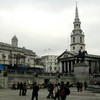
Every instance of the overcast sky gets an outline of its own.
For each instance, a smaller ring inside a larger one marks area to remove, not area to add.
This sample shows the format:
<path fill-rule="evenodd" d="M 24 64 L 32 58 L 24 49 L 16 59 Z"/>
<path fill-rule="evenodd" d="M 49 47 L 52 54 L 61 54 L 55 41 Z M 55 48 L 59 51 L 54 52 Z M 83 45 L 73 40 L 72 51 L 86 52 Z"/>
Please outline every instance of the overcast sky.
<path fill-rule="evenodd" d="M 66 49 L 70 50 L 70 36 L 73 29 L 73 23 L 75 16 L 75 14 L 76 0 L 0 0 L 0 42 L 11 44 L 11 40 L 14 35 L 16 35 L 18 39 L 18 46 L 33 50 L 38 56 L 42 56 L 48 54 L 61 55 Z M 100 55 L 100 0 L 77 0 L 78 4 L 78 8 L 79 16 L 81 23 L 81 28 L 83 31 L 85 35 L 85 39 L 86 49 L 87 50 L 89 54 L 93 54 Z"/>

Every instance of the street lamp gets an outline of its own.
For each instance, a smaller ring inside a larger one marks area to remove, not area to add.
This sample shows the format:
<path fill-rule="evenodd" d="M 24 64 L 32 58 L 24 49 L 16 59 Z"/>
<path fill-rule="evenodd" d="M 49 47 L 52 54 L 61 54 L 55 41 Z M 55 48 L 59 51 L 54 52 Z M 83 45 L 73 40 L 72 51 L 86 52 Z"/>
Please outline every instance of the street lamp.
<path fill-rule="evenodd" d="M 60 73 L 58 72 L 56 74 L 58 84 L 60 81 Z"/>
<path fill-rule="evenodd" d="M 38 80 L 38 73 L 36 73 L 38 72 L 34 73 L 35 79 L 36 82 L 39 83 Z"/>

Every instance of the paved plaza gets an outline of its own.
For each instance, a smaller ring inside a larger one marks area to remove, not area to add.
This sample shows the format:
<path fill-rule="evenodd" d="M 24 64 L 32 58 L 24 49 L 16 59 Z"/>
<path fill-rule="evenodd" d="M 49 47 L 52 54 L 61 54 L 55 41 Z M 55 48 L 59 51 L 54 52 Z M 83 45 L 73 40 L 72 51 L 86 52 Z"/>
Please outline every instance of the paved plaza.
<path fill-rule="evenodd" d="M 19 90 L 4 89 L 0 89 L 0 100 L 31 100 L 32 89 L 28 90 L 27 91 L 27 95 L 25 96 L 19 96 L 18 93 L 19 95 Z M 69 96 L 68 95 L 66 100 L 100 100 L 100 93 L 92 93 L 91 91 L 87 91 L 83 90 L 82 92 L 77 92 L 76 88 L 70 88 L 71 92 L 71 93 Z M 39 94 L 39 100 L 54 100 L 52 99 L 48 99 L 45 97 L 49 94 L 48 93 L 47 89 L 40 89 Z"/>

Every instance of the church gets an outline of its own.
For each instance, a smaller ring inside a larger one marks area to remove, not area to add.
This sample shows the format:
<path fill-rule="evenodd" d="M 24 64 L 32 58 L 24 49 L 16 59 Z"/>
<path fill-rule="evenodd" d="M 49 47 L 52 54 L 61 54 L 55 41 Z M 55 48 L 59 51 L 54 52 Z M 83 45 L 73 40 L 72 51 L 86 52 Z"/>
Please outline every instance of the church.
<path fill-rule="evenodd" d="M 82 51 L 80 52 L 86 51 L 85 48 L 86 44 L 85 43 L 85 35 L 82 29 L 81 28 L 81 22 L 79 18 L 78 9 L 77 5 L 76 4 L 75 13 L 75 18 L 73 23 L 74 27 L 74 28 L 71 33 L 70 38 L 71 43 L 70 44 L 70 51 L 69 51 L 66 49 L 58 58 L 59 67 L 59 71 L 60 73 L 64 73 L 70 75 L 68 74 L 73 74 L 74 72 L 74 66 L 77 62 L 76 56 L 78 55 L 80 50 Z M 88 50 L 84 57 L 84 61 L 89 67 L 89 75 L 91 75 L 91 76 L 95 74 L 99 74 L 100 72 L 100 57 L 99 55 L 89 54 Z M 81 63 L 81 61 L 78 62 Z"/>

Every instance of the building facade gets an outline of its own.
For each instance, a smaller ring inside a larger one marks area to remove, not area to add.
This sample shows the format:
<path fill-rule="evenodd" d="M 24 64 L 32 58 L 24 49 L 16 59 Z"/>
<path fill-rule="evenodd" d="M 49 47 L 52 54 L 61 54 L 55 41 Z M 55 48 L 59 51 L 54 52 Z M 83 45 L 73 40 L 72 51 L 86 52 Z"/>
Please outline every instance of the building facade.
<path fill-rule="evenodd" d="M 75 57 L 79 52 L 81 49 L 81 52 L 86 51 L 85 48 L 85 37 L 84 33 L 81 28 L 81 23 L 79 17 L 78 11 L 78 7 L 76 5 L 75 14 L 75 19 L 73 23 L 74 27 L 70 36 L 71 41 L 70 46 L 70 51 L 66 50 L 58 57 L 59 66 L 60 68 L 59 72 L 62 73 L 70 74 L 74 73 L 74 64 L 78 63 L 77 62 L 77 59 Z M 98 74 L 100 73 L 100 57 L 99 55 L 95 55 L 87 53 L 86 55 L 85 53 L 85 62 L 89 67 L 89 75 Z"/>
<path fill-rule="evenodd" d="M 47 72 L 52 73 L 56 73 L 58 70 L 58 61 L 57 60 L 58 56 L 54 55 L 45 55 L 47 56 L 42 56 L 41 58 L 41 62 L 45 67 L 47 71 Z"/>
<path fill-rule="evenodd" d="M 32 50 L 27 49 L 24 47 L 22 48 L 18 47 L 18 40 L 16 36 L 14 36 L 11 41 L 11 44 L 4 43 L 0 42 L 0 64 L 3 65 L 13 65 L 11 66 L 15 65 L 19 66 L 34 65 L 34 60 L 36 57 L 35 51 L 34 53 Z"/>

